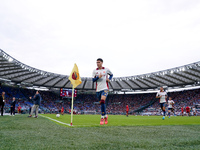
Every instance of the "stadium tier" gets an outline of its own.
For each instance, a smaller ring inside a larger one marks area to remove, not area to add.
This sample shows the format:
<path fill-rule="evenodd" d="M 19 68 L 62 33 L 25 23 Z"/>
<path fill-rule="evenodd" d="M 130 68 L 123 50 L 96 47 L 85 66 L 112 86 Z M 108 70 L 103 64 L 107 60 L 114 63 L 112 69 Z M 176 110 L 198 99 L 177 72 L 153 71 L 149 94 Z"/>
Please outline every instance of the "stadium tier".
<path fill-rule="evenodd" d="M 164 86 L 169 88 L 192 87 L 200 85 L 200 62 L 190 64 L 186 65 L 169 69 L 156 72 L 139 75 L 134 76 L 120 77 L 114 77 L 109 84 L 110 91 L 120 91 L 124 92 L 141 91 L 149 91 L 157 89 L 160 86 Z M 22 86 L 30 86 L 28 87 L 34 86 L 50 88 L 71 88 L 70 83 L 68 79 L 69 75 L 63 75 L 49 72 L 37 69 L 22 63 L 11 56 L 4 51 L 0 49 L 0 82 L 9 82 L 14 84 L 18 84 Z M 96 84 L 92 82 L 92 78 L 88 77 L 81 77 L 83 82 L 76 88 L 82 90 L 95 90 Z"/>
<path fill-rule="evenodd" d="M 161 115 L 160 111 L 159 100 L 155 98 L 156 93 L 145 93 L 141 94 L 109 94 L 109 95 L 106 101 L 107 106 L 106 110 L 108 114 L 117 114 L 124 115 L 126 111 L 126 105 L 129 105 L 130 110 L 129 111 L 130 114 L 134 114 L 150 112 L 152 116 L 153 115 Z M 10 105 L 12 100 L 12 96 L 17 98 L 16 109 L 20 105 L 22 108 L 22 113 L 29 113 L 30 107 L 34 104 L 28 97 L 35 94 L 35 90 L 28 89 L 22 88 L 5 86 L 1 86 L 0 92 L 5 91 L 6 95 L 6 99 L 5 112 L 8 113 L 10 112 Z M 63 106 L 65 113 L 70 113 L 71 99 L 67 98 L 60 97 L 60 95 L 51 91 L 40 91 L 41 97 L 42 95 L 42 100 L 39 112 L 42 113 L 59 113 Z M 185 107 L 187 106 L 192 107 L 200 105 L 200 89 L 196 89 L 194 90 L 190 90 L 175 92 L 169 92 L 168 94 L 175 102 L 175 111 L 179 116 L 181 111 L 181 107 Z M 78 93 L 76 98 L 74 100 L 74 114 L 100 114 L 100 105 L 97 99 L 95 94 L 84 94 Z M 200 115 L 200 109 L 197 107 L 197 115 Z"/>

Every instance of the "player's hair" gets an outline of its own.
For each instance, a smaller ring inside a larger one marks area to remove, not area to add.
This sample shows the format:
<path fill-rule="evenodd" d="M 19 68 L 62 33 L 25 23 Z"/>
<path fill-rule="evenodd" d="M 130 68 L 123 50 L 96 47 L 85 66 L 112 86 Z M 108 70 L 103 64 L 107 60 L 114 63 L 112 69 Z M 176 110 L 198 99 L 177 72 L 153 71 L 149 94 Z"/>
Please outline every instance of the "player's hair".
<path fill-rule="evenodd" d="M 98 58 L 97 61 L 99 61 L 103 62 L 103 59 L 102 58 Z"/>

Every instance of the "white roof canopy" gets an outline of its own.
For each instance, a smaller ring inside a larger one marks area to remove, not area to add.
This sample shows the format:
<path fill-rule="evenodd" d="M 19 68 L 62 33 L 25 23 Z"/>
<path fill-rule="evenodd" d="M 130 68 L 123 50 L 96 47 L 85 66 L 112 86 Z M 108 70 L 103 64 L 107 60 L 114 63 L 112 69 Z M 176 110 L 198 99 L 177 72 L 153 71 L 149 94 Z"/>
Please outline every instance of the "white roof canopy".
<path fill-rule="evenodd" d="M 132 91 L 139 90 L 144 91 L 152 89 L 156 89 L 161 86 L 173 88 L 174 87 L 182 87 L 195 86 L 200 85 L 200 62 L 194 63 L 178 67 L 160 71 L 140 75 L 114 78 L 112 80 L 109 84 L 109 88 L 114 91 Z M 0 49 L 0 76 L 1 80 L 14 82 L 18 84 L 30 85 L 34 86 L 54 88 L 71 88 L 70 83 L 68 79 L 69 75 L 64 75 L 48 72 L 31 67 L 20 62 L 12 57 L 4 51 Z M 93 90 L 96 88 L 96 84 L 92 82 L 92 78 L 82 77 L 82 84 L 77 87 L 77 89 L 88 90 Z"/>

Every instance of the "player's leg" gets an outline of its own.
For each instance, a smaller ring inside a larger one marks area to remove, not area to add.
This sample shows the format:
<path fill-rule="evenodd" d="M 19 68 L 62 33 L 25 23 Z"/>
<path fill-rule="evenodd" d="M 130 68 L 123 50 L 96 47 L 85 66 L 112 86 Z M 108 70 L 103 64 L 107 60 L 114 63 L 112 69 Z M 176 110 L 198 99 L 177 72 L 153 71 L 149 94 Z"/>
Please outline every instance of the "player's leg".
<path fill-rule="evenodd" d="M 36 112 L 35 117 L 36 118 L 38 118 L 38 113 L 39 105 L 36 105 L 36 107 L 35 114 Z"/>
<path fill-rule="evenodd" d="M 13 114 L 15 117 L 15 107 L 13 107 Z"/>
<path fill-rule="evenodd" d="M 161 108 L 163 112 L 163 118 L 162 118 L 164 121 L 165 117 L 165 103 L 161 103 Z"/>
<path fill-rule="evenodd" d="M 13 115 L 14 117 L 13 107 L 11 107 L 11 115 Z"/>
<path fill-rule="evenodd" d="M 31 115 L 30 113 L 29 117 L 32 117 L 33 112 L 35 108 L 35 104 L 34 104 L 31 109 Z"/>
<path fill-rule="evenodd" d="M 105 116 L 106 114 L 106 110 L 105 103 L 106 97 L 105 96 L 101 96 L 101 102 L 100 100 L 101 108 L 101 120 L 100 124 L 103 125 L 104 123 Z"/>
<path fill-rule="evenodd" d="M 12 107 L 10 107 L 10 116 L 12 116 Z"/>
<path fill-rule="evenodd" d="M 0 106 L 1 108 L 1 116 L 3 116 L 3 112 L 4 104 L 3 102 Z"/>
<path fill-rule="evenodd" d="M 168 116 L 170 119 L 170 112 L 171 112 L 170 108 L 168 108 Z"/>
<path fill-rule="evenodd" d="M 104 123 L 104 117 L 102 111 L 103 110 L 102 106 L 101 95 L 102 92 L 96 92 L 96 96 L 101 106 L 101 113 L 102 113 L 101 116 L 100 125 L 103 125 Z"/>
<path fill-rule="evenodd" d="M 109 123 L 108 122 L 108 116 L 106 114 L 106 105 L 105 104 L 108 93 L 108 90 L 105 90 L 101 92 L 101 107 L 102 117 L 105 121 L 105 124 Z"/>
<path fill-rule="evenodd" d="M 172 108 L 173 115 L 176 116 L 175 113 L 175 108 Z"/>

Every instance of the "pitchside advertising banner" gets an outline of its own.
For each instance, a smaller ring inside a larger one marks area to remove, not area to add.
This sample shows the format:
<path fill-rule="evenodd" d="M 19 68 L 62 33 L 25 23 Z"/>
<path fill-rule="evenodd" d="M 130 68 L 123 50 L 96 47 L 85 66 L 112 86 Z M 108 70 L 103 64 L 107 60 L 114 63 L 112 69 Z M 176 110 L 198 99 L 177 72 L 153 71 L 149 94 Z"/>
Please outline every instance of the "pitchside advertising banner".
<path fill-rule="evenodd" d="M 71 98 L 72 96 L 72 89 L 61 88 L 60 91 L 60 96 L 62 97 Z M 77 91 L 78 90 L 74 89 L 74 97 L 78 96 L 77 95 Z"/>

